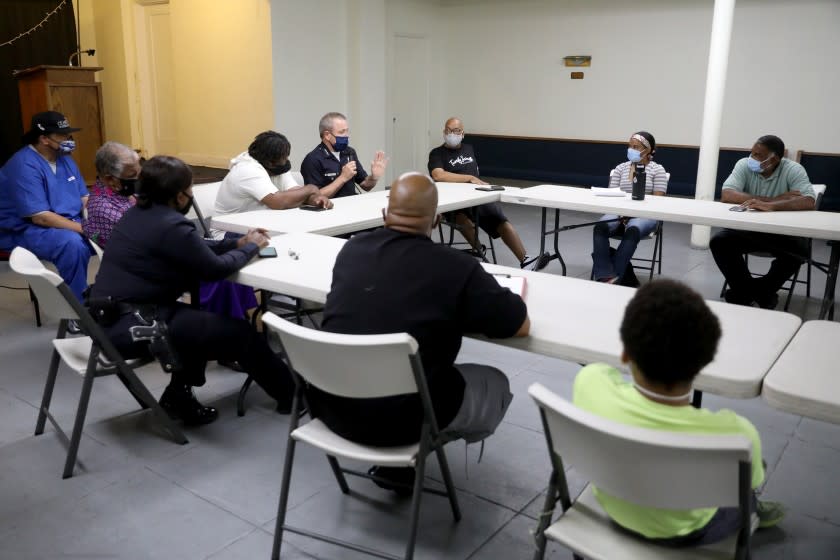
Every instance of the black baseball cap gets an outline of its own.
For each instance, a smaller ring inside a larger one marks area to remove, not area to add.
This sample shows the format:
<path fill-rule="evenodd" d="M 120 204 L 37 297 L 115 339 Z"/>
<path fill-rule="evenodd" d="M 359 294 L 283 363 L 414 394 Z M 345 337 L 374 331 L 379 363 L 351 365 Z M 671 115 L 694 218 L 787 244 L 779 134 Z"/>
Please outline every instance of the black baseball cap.
<path fill-rule="evenodd" d="M 82 130 L 79 128 L 71 127 L 65 116 L 61 113 L 54 111 L 45 111 L 32 116 L 31 123 L 30 135 L 40 135 L 56 133 L 67 134 Z"/>

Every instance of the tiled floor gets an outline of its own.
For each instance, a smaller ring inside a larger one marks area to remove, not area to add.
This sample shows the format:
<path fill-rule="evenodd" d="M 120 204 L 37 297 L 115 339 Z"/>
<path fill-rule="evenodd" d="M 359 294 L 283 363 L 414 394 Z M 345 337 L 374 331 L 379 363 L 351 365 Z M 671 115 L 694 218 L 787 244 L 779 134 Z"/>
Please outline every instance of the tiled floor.
<path fill-rule="evenodd" d="M 32 437 L 53 327 L 35 328 L 26 291 L 0 290 L 0 553 L 2 559 L 96 558 L 240 559 L 269 558 L 288 419 L 273 412 L 267 398 L 258 389 L 251 391 L 247 416 L 237 418 L 234 398 L 243 376 L 211 371 L 199 397 L 221 408 L 221 418 L 212 425 L 186 430 L 191 443 L 180 447 L 161 436 L 114 378 L 97 379 L 80 455 L 85 467 L 69 480 L 59 478 L 65 452 L 53 433 Z M 460 359 L 494 364 L 509 374 L 515 397 L 504 424 L 488 442 L 483 459 L 477 464 L 478 447 L 452 443 L 447 450 L 464 514 L 462 522 L 453 525 L 446 501 L 429 495 L 424 501 L 417 557 L 431 559 L 523 559 L 532 557 L 531 531 L 539 514 L 548 474 L 548 461 L 536 411 L 525 391 L 536 380 L 568 397 L 578 365 L 465 339 Z M 784 501 L 791 510 L 781 527 L 755 535 L 755 559 L 834 559 L 840 557 L 840 427 L 775 411 L 759 399 L 740 401 L 706 395 L 705 404 L 712 408 L 730 407 L 752 419 L 761 432 L 769 468 L 765 497 Z M 292 523 L 321 528 L 398 554 L 402 547 L 408 505 L 365 481 L 351 481 L 355 493 L 346 497 L 337 490 L 324 457 L 300 445 L 288 516 Z M 685 280 L 711 300 L 718 297 L 722 280 L 708 252 L 690 249 L 688 226 L 665 224 L 665 275 Z M 590 270 L 591 228 L 564 233 L 560 244 L 571 275 L 587 278 Z M 356 558 L 361 556 L 291 535 L 284 545 L 284 559 Z M 71 421 L 80 384 L 77 378 L 63 370 L 53 401 L 63 423 Z M 532 252 L 537 248 L 538 210 L 512 206 L 505 209 Z M 795 296 L 791 310 L 813 319 L 819 300 Z M 142 377 L 157 395 L 168 381 L 162 373 L 150 372 Z M 581 491 L 586 478 L 572 471 L 569 478 L 573 493 Z M 513 264 L 514 259 L 502 245 L 496 247 L 502 264 Z M 0 270 L 0 285 L 22 285 L 8 273 Z M 555 545 L 547 558 L 570 558 L 570 554 Z M 821 293 L 824 276 L 815 272 L 815 293 Z M 814 243 L 818 255 L 828 255 L 824 242 Z M 440 477 L 435 462 L 431 461 L 430 477 Z M 592 217 L 568 214 L 569 222 Z M 557 273 L 560 266 L 554 261 L 546 271 Z M 650 251 L 650 243 L 643 243 L 639 251 Z"/>

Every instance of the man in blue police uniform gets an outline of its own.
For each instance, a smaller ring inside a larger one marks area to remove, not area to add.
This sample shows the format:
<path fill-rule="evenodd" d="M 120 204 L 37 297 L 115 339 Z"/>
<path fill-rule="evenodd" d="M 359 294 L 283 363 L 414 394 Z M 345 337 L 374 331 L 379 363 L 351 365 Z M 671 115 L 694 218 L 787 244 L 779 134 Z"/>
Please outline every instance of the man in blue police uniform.
<path fill-rule="evenodd" d="M 319 134 L 322 142 L 306 156 L 301 165 L 301 171 L 305 184 L 312 184 L 321 189 L 321 194 L 330 198 L 356 195 L 356 185 L 367 191 L 371 190 L 384 173 L 387 165 L 387 159 L 383 151 L 377 151 L 371 164 L 371 174 L 367 174 L 359 160 L 355 150 L 349 146 L 349 128 L 347 119 L 342 113 L 330 112 L 323 116 L 319 123 Z"/>
<path fill-rule="evenodd" d="M 71 290 L 80 300 L 87 285 L 87 268 L 92 249 L 82 233 L 82 211 L 87 202 L 88 194 L 85 182 L 76 163 L 69 155 L 76 147 L 71 134 L 81 129 L 71 127 L 64 115 L 53 110 L 33 115 L 31 129 L 24 137 L 25 146 L 13 155 L 0 171 L 0 249 L 11 249 L 18 245 L 32 251 L 38 258 L 53 263 Z"/>

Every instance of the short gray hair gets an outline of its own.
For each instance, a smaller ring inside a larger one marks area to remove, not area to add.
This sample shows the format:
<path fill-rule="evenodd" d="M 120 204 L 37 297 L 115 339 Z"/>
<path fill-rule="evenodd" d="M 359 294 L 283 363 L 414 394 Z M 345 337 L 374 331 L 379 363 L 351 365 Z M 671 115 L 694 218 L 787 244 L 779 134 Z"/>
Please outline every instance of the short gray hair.
<path fill-rule="evenodd" d="M 325 131 L 332 131 L 333 121 L 338 118 L 339 119 L 347 120 L 346 116 L 341 113 L 337 112 L 329 112 L 322 117 L 319 123 L 319 136 L 322 136 Z"/>
<path fill-rule="evenodd" d="M 126 163 L 134 162 L 139 160 L 139 155 L 129 147 L 118 142 L 108 141 L 99 148 L 95 155 L 95 165 L 99 178 L 108 175 L 115 177 L 121 177 L 123 169 Z"/>

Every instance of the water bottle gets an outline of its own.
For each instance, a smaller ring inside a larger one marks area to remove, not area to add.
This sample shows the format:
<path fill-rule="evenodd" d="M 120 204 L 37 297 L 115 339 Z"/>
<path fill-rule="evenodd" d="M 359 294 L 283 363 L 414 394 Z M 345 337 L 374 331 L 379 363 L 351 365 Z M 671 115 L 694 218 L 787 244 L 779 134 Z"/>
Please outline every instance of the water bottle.
<path fill-rule="evenodd" d="M 633 179 L 631 199 L 636 200 L 644 200 L 646 187 L 646 169 L 644 164 L 639 163 L 635 163 L 635 171 Z"/>

